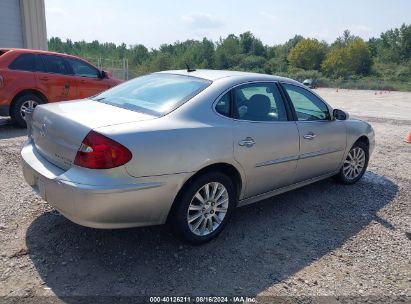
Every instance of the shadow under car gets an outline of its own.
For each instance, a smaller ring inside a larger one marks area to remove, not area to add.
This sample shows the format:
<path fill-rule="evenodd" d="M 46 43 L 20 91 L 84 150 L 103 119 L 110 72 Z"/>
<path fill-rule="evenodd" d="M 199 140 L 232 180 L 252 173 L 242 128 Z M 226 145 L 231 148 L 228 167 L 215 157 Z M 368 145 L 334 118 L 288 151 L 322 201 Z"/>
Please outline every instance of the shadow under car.
<path fill-rule="evenodd" d="M 82 227 L 72 223 L 54 211 L 43 214 L 34 220 L 27 231 L 26 240 L 30 256 L 40 276 L 58 297 L 70 302 L 70 296 L 126 296 L 221 295 L 225 296 L 243 294 L 249 296 L 255 296 L 269 287 L 287 278 L 340 246 L 372 221 L 387 223 L 378 217 L 377 212 L 392 201 L 399 189 L 396 184 L 384 177 L 368 171 L 358 183 L 350 186 L 339 185 L 328 179 L 266 200 L 262 202 L 237 209 L 226 228 L 218 238 L 202 246 L 188 246 L 172 236 L 165 226 L 161 226 L 116 230 L 100 230 Z"/>

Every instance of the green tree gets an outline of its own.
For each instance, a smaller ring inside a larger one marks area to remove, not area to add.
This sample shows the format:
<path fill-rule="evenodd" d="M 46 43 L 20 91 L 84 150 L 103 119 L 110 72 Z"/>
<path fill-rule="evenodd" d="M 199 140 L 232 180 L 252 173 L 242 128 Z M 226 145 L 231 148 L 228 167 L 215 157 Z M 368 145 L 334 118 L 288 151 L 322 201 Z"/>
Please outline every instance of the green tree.
<path fill-rule="evenodd" d="M 348 44 L 359 38 L 359 37 L 352 35 L 351 32 L 347 29 L 343 32 L 342 36 L 337 37 L 335 41 L 331 44 L 331 48 L 342 48 L 348 46 Z"/>
<path fill-rule="evenodd" d="M 291 50 L 293 48 L 301 41 L 304 40 L 304 37 L 300 35 L 295 35 L 295 36 L 287 41 L 283 46 L 284 51 L 288 54 Z"/>
<path fill-rule="evenodd" d="M 391 29 L 381 34 L 379 38 L 374 38 L 369 40 L 368 44 L 372 50 L 373 56 L 377 57 L 381 61 L 387 63 L 394 62 L 398 64 L 406 61 L 411 59 L 411 24 L 407 25 L 403 24 L 400 28 Z"/>
<path fill-rule="evenodd" d="M 200 60 L 202 60 L 202 64 L 201 67 L 204 68 L 212 69 L 214 66 L 214 62 L 215 60 L 214 55 L 215 51 L 215 47 L 214 43 L 210 40 L 203 38 L 201 48 Z"/>
<path fill-rule="evenodd" d="M 244 33 L 240 34 L 239 38 L 239 42 L 242 54 L 247 54 L 257 56 L 264 56 L 265 54 L 265 48 L 263 44 L 260 39 L 258 39 L 249 31 Z"/>
<path fill-rule="evenodd" d="M 401 87 L 406 88 L 410 86 L 411 64 L 411 25 L 404 24 L 400 27 L 388 30 L 378 37 L 369 39 L 366 43 L 361 39 L 353 35 L 347 30 L 330 45 L 313 39 L 305 39 L 300 35 L 296 35 L 283 44 L 273 45 L 265 45 L 249 31 L 237 36 L 233 34 L 221 38 L 216 42 L 207 39 L 179 41 L 171 44 L 163 44 L 159 48 L 149 49 L 141 44 L 131 45 L 94 41 L 90 42 L 82 41 L 63 40 L 57 37 L 49 38 L 49 50 L 80 56 L 96 64 L 101 57 L 106 64 L 111 61 L 115 63 L 124 58 L 129 60 L 129 73 L 134 76 L 160 70 L 185 68 L 186 62 L 190 67 L 197 68 L 235 69 L 284 75 L 301 80 L 305 77 L 321 78 L 324 74 L 331 78 L 339 77 L 359 79 L 364 76 L 372 76 L 363 81 L 383 81 L 402 82 Z M 320 65 L 323 74 L 318 72 Z"/>
<path fill-rule="evenodd" d="M 264 72 L 270 74 L 280 73 L 284 73 L 287 72 L 288 68 L 288 64 L 286 60 L 284 58 L 280 57 L 275 57 L 270 59 L 265 63 L 264 68 Z"/>
<path fill-rule="evenodd" d="M 349 42 L 346 47 L 334 48 L 328 53 L 322 65 L 322 70 L 329 76 L 337 78 L 338 77 L 344 77 L 346 78 L 351 75 L 368 75 L 371 69 L 372 63 L 371 53 L 366 43 L 360 38 L 356 38 Z"/>
<path fill-rule="evenodd" d="M 215 57 L 216 55 L 216 68 L 223 69 L 227 69 L 233 67 L 237 65 L 240 59 L 238 55 L 241 55 L 241 50 L 240 41 L 238 37 L 232 34 L 231 34 L 224 39 L 220 38 L 220 40 L 217 44 L 216 52 Z"/>
<path fill-rule="evenodd" d="M 266 49 L 260 39 L 255 39 L 252 44 L 251 51 L 250 53 L 255 56 L 265 56 L 266 54 Z"/>
<path fill-rule="evenodd" d="M 245 56 L 245 58 L 239 63 L 239 67 L 241 70 L 248 71 L 264 73 L 264 66 L 266 62 L 265 58 L 260 56 L 248 55 L 250 56 Z"/>
<path fill-rule="evenodd" d="M 240 34 L 239 38 L 239 42 L 241 49 L 241 53 L 246 54 L 250 53 L 254 39 L 255 39 L 254 35 L 249 31 L 241 34 Z"/>
<path fill-rule="evenodd" d="M 324 73 L 329 76 L 337 78 L 347 76 L 348 72 L 348 57 L 347 52 L 345 48 L 335 48 L 330 51 L 327 55 L 321 66 Z"/>
<path fill-rule="evenodd" d="M 143 45 L 142 44 L 139 44 L 132 46 L 129 51 L 130 55 L 131 64 L 135 66 L 142 64 L 145 60 L 147 60 L 149 56 L 149 52 L 147 48 Z"/>
<path fill-rule="evenodd" d="M 356 39 L 349 43 L 346 48 L 348 63 L 348 69 L 351 73 L 359 75 L 364 75 L 364 76 L 369 74 L 371 70 L 372 62 L 371 53 L 366 43 L 360 38 L 356 38 Z"/>
<path fill-rule="evenodd" d="M 170 69 L 171 65 L 171 62 L 170 57 L 165 54 L 159 53 L 151 60 L 149 67 L 149 71 L 162 71 Z"/>
<path fill-rule="evenodd" d="M 57 52 L 65 52 L 65 45 L 59 37 L 54 37 L 50 38 L 50 39 L 48 43 L 49 47 L 49 49 L 50 49 Z"/>
<path fill-rule="evenodd" d="M 297 43 L 295 47 L 291 50 L 288 56 L 288 60 L 291 66 L 298 68 L 301 68 L 307 70 L 317 70 L 321 67 L 321 63 L 325 56 L 326 50 L 323 44 L 321 44 L 317 39 L 311 39 L 307 38 L 309 39 L 304 39 Z"/>

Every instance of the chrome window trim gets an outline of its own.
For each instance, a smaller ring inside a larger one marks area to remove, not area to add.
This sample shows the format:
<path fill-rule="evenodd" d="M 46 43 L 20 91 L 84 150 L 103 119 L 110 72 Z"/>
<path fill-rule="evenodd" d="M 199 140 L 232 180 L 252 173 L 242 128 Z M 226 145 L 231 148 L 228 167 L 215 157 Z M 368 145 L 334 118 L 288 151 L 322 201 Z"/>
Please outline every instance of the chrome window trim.
<path fill-rule="evenodd" d="M 304 159 L 319 156 L 323 155 L 328 154 L 339 152 L 345 150 L 345 148 L 341 147 L 337 147 L 339 148 L 332 149 L 328 148 L 319 150 L 317 151 L 300 154 L 299 159 Z"/>
<path fill-rule="evenodd" d="M 331 122 L 335 122 L 337 121 L 332 119 L 330 120 L 307 120 L 303 121 L 305 120 L 298 121 L 298 120 L 294 122 L 301 123 L 322 123 Z M 344 122 L 342 121 L 341 121 L 339 122 Z"/>
<path fill-rule="evenodd" d="M 268 166 L 281 163 L 298 160 L 299 159 L 299 155 L 294 155 L 292 156 L 284 157 L 272 160 L 270 160 L 262 162 L 256 164 L 255 167 L 261 167 Z"/>

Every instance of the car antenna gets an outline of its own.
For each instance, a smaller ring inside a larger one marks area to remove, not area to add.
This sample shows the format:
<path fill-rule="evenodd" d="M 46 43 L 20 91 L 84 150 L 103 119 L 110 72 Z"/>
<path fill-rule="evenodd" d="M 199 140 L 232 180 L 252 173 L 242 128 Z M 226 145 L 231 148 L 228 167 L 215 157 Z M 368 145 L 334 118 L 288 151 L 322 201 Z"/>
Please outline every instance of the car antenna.
<path fill-rule="evenodd" d="M 193 72 L 197 70 L 195 69 L 190 69 L 189 65 L 186 63 L 187 71 L 188 72 Z"/>

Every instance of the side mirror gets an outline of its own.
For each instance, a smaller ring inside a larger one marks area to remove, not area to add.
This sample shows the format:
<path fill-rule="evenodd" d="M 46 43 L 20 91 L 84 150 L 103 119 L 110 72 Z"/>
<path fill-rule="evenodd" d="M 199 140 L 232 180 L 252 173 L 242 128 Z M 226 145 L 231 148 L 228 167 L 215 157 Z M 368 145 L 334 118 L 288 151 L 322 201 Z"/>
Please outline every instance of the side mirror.
<path fill-rule="evenodd" d="M 106 71 L 102 70 L 100 73 L 102 79 L 106 79 L 109 78 L 109 77 Z"/>
<path fill-rule="evenodd" d="M 347 120 L 349 118 L 349 114 L 346 112 L 342 110 L 338 109 L 334 109 L 333 112 L 333 118 L 339 120 Z"/>

